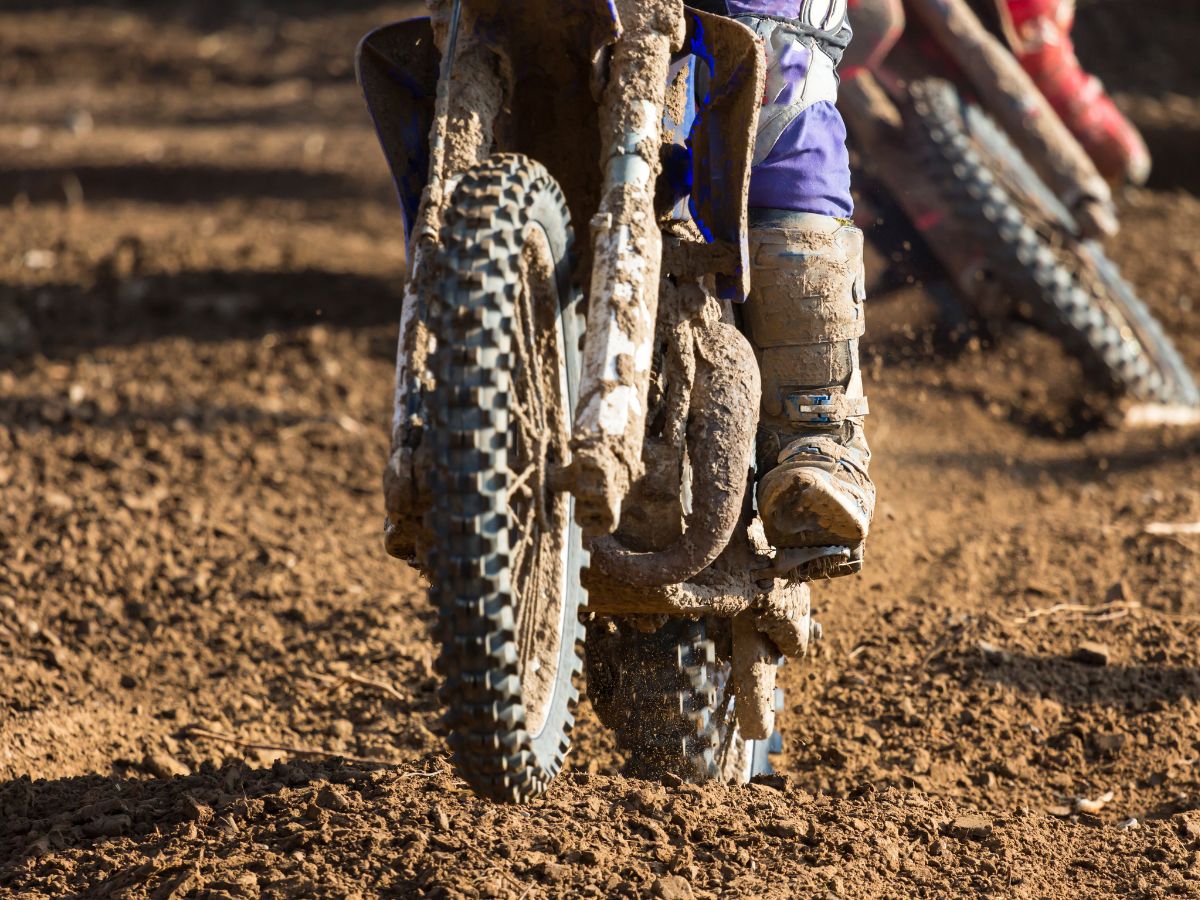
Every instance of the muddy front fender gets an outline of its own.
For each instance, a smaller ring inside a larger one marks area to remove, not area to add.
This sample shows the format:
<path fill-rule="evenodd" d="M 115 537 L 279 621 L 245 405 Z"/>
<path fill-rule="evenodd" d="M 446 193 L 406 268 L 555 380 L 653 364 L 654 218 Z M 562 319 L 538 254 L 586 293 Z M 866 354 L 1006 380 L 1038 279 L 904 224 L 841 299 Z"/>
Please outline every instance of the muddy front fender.
<path fill-rule="evenodd" d="M 409 276 L 402 302 L 393 401 L 392 446 L 383 481 L 387 514 L 386 545 L 389 554 L 413 562 L 420 539 L 422 516 L 428 500 L 416 475 L 422 439 L 421 374 L 426 343 L 417 273 L 422 269 L 420 258 L 425 251 L 410 241 L 430 169 L 430 134 L 434 119 L 439 57 L 429 19 L 416 19 L 388 25 L 369 33 L 359 44 L 356 60 L 357 75 L 400 199 L 409 254 Z"/>
<path fill-rule="evenodd" d="M 435 102 L 440 58 L 429 18 L 420 18 L 396 23 L 372 31 L 360 42 L 356 57 L 357 76 L 397 190 L 404 218 L 406 236 L 411 235 L 424 189 L 429 177 L 430 153 L 430 134 L 435 112 Z"/>

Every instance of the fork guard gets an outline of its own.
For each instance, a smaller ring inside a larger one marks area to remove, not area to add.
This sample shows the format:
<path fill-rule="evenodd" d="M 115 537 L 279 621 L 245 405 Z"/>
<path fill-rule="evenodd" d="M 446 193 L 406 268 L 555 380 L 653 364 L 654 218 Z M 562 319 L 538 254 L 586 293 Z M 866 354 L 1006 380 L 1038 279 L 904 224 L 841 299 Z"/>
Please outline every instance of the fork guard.
<path fill-rule="evenodd" d="M 718 322 L 696 331 L 697 373 L 690 400 L 692 414 L 687 433 L 688 452 L 692 465 L 692 511 L 686 518 L 685 532 L 674 544 L 660 551 L 638 552 L 627 548 L 614 534 L 596 538 L 591 545 L 592 565 L 607 577 L 630 586 L 656 587 L 688 581 L 713 563 L 729 543 L 741 517 L 753 451 L 757 417 L 746 412 L 758 410 L 761 399 L 761 380 L 754 352 L 746 338 L 734 327 Z"/>
<path fill-rule="evenodd" d="M 402 210 L 406 237 L 410 236 L 416 221 L 421 197 L 429 177 L 429 137 L 435 114 L 434 102 L 439 70 L 439 56 L 430 19 L 423 17 L 390 24 L 372 31 L 361 40 L 356 55 L 357 77 L 397 190 Z"/>
<path fill-rule="evenodd" d="M 599 210 L 592 220 L 594 257 L 580 398 L 573 432 L 570 476 L 578 520 L 589 535 L 606 535 L 618 529 L 624 499 L 641 474 L 647 394 L 651 373 L 663 243 L 656 224 L 655 201 L 661 162 L 670 51 L 681 47 L 691 55 L 696 74 L 695 107 L 686 143 L 692 169 L 690 207 L 693 220 L 709 244 L 720 242 L 736 250 L 733 270 L 715 273 L 721 299 L 744 300 L 748 287 L 747 204 L 751 157 L 765 71 L 764 57 L 752 31 L 731 20 L 686 9 L 676 0 L 616 0 L 625 32 L 613 49 L 602 108 L 608 112 L 601 124 L 601 137 L 609 152 Z M 635 79 L 629 73 L 638 65 L 647 70 Z"/>

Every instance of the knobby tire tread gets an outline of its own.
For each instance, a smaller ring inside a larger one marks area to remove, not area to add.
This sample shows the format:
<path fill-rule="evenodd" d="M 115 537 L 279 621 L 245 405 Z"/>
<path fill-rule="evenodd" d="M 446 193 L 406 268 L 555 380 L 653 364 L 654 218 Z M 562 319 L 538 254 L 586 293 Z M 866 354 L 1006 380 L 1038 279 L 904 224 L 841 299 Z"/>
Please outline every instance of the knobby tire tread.
<path fill-rule="evenodd" d="M 615 630 L 591 628 L 587 644 L 587 678 L 589 697 L 602 723 L 614 731 L 619 749 L 626 755 L 629 774 L 654 778 L 668 772 L 694 784 L 723 779 L 721 752 L 727 729 L 722 728 L 719 705 L 725 699 L 724 680 L 718 678 L 718 669 L 728 665 L 717 660 L 715 644 L 708 636 L 704 620 L 671 619 L 649 635 L 617 620 Z M 740 760 L 744 751 L 741 736 L 735 734 L 731 757 Z M 730 706 L 726 728 L 735 722 Z"/>
<path fill-rule="evenodd" d="M 427 523 L 434 538 L 428 553 L 431 593 L 437 607 L 441 650 L 439 661 L 450 746 L 460 771 L 477 791 L 494 799 L 521 803 L 542 794 L 562 767 L 569 745 L 578 693 L 574 682 L 581 673 L 583 630 L 576 613 L 585 600 L 582 593 L 569 598 L 562 639 L 572 644 L 568 671 L 559 670 L 555 690 L 567 691 L 565 719 L 545 725 L 561 732 L 549 758 L 539 757 L 525 723 L 518 667 L 506 508 L 508 373 L 512 360 L 513 311 L 521 285 L 522 254 L 532 199 L 539 194 L 560 212 L 570 243 L 569 215 L 562 192 L 544 168 L 520 155 L 497 155 L 463 175 L 447 210 L 441 234 L 440 281 L 431 316 L 439 344 L 431 362 L 436 382 L 428 404 L 436 463 L 431 474 L 434 502 Z"/>
<path fill-rule="evenodd" d="M 913 129 L 923 167 L 942 193 L 954 215 L 982 246 L 999 281 L 1019 300 L 1030 304 L 1038 324 L 1080 360 L 1088 377 L 1113 395 L 1124 395 L 1143 402 L 1196 404 L 1195 384 L 1155 319 L 1123 281 L 1119 286 L 1105 284 L 1109 291 L 1125 288 L 1121 304 L 1136 304 L 1140 330 L 1154 343 L 1156 356 L 1166 361 L 1167 377 L 1127 324 L 1113 314 L 1109 303 L 1100 302 L 1069 268 L 1065 266 L 1048 243 L 1028 221 L 1018 202 L 999 182 L 974 145 L 964 121 L 958 90 L 949 82 L 931 77 L 909 84 Z"/>

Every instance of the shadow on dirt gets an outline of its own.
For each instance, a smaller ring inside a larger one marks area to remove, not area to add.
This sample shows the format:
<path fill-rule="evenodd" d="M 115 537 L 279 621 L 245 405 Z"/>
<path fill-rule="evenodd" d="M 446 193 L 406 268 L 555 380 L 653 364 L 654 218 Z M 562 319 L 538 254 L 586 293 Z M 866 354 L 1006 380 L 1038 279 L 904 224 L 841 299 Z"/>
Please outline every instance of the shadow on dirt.
<path fill-rule="evenodd" d="M 188 405 L 166 405 L 122 410 L 111 414 L 100 412 L 92 401 L 71 404 L 63 396 L 47 394 L 13 399 L 0 398 L 0 420 L 11 430 L 30 431 L 47 429 L 55 434 L 73 431 L 113 431 L 124 433 L 142 431 L 156 426 L 185 427 L 198 432 L 215 432 L 229 426 L 243 426 L 275 433 L 283 429 L 310 428 L 323 424 L 337 427 L 336 417 L 314 417 L 285 412 L 271 412 L 249 404 L 210 406 Z"/>
<path fill-rule="evenodd" d="M 342 17 L 356 17 L 366 23 L 362 32 L 373 25 L 427 15 L 425 0 L 395 0 L 389 4 L 375 0 L 340 0 L 335 4 L 322 0 L 9 0 L 2 5 L 5 14 L 46 14 L 80 12 L 90 13 L 131 14 L 158 22 L 193 29 L 200 33 L 216 32 L 233 27 L 245 26 L 278 29 L 290 22 L 327 19 L 335 12 Z M 319 80 L 328 79 L 331 73 L 312 66 L 305 72 Z M 354 43 L 348 43 L 345 52 L 346 61 L 350 58 Z M 274 47 L 287 46 L 284 41 Z"/>
<path fill-rule="evenodd" d="M 917 464 L 973 473 L 982 477 L 991 472 L 1002 471 L 1023 483 L 1034 486 L 1050 481 L 1056 483 L 1093 483 L 1107 476 L 1142 471 L 1176 461 L 1185 461 L 1200 453 L 1200 435 L 1181 435 L 1178 440 L 1155 445 L 1133 446 L 1098 456 L 1072 457 L 1054 460 L 1041 459 L 1025 461 L 1004 455 L 985 452 L 955 453 L 920 453 L 905 454 Z"/>
<path fill-rule="evenodd" d="M 72 358 L 101 347 L 130 345 L 169 336 L 184 336 L 200 342 L 251 338 L 318 325 L 353 328 L 398 322 L 400 302 L 399 281 L 356 274 L 314 270 L 289 271 L 212 269 L 112 279 L 100 271 L 91 287 L 61 283 L 32 287 L 0 284 L 0 316 L 21 317 L 28 340 L 24 345 L 0 347 L 0 365 L 39 353 L 51 358 Z M 392 339 L 371 350 L 386 359 L 395 355 Z"/>
<path fill-rule="evenodd" d="M 1003 652 L 991 663 L 974 656 L 964 661 L 965 667 L 984 679 L 1002 683 L 1029 694 L 1052 698 L 1067 707 L 1103 705 L 1136 713 L 1162 710 L 1165 705 L 1200 698 L 1200 668 L 1159 664 L 1112 664 L 1104 666 L 1089 665 L 1067 656 L 1043 656 L 1014 652 Z"/>
<path fill-rule="evenodd" d="M 1034 436 L 1056 440 L 1078 439 L 1109 425 L 1108 415 L 1112 404 L 1104 396 L 1086 397 L 1076 387 L 1074 395 L 1064 390 L 1060 406 L 1051 412 L 1031 403 L 1019 402 L 1003 406 L 1000 415 L 1011 424 Z M 985 389 L 947 385 L 943 387 L 948 394 L 970 398 L 979 408 L 995 410 L 995 397 Z M 1045 470 L 1044 465 L 1030 468 Z"/>
<path fill-rule="evenodd" d="M 1049 338 L 1018 319 L 984 321 L 972 315 L 948 282 L 935 280 L 923 284 L 921 293 L 908 289 L 882 293 L 874 298 L 872 325 L 863 344 L 870 371 L 871 359 L 878 359 L 887 368 L 958 360 L 973 353 L 983 361 L 992 356 L 1002 361 L 1029 348 L 1031 335 L 1040 348 L 1050 347 L 1053 356 L 1046 367 L 1031 367 L 1037 378 L 1021 376 L 1001 386 L 989 381 L 942 379 L 928 388 L 930 393 L 965 398 L 991 415 L 1002 417 L 1028 434 L 1055 440 L 1076 439 L 1107 426 L 1113 404 L 1107 397 L 1088 393 L 1075 361 L 1065 358 Z M 1048 397 L 1045 387 L 1047 380 L 1056 386 Z"/>
<path fill-rule="evenodd" d="M 151 121 L 157 126 L 176 126 L 227 127 L 239 125 L 249 125 L 258 128 L 269 126 L 306 126 L 326 134 L 340 130 L 349 131 L 371 127 L 369 116 L 359 103 L 348 103 L 341 107 L 314 109 L 314 103 L 307 99 L 284 100 L 247 109 L 230 108 L 208 111 L 193 109 L 181 110 L 171 113 L 156 113 L 151 120 L 141 118 L 134 119 L 139 125 Z M 351 197 L 362 195 L 366 181 L 353 182 Z M 44 122 L 49 128 L 60 123 L 52 119 Z M 381 174 L 379 182 L 390 186 L 391 182 Z M 381 157 L 379 171 L 386 172 Z M 378 198 L 381 194 L 373 192 L 372 197 Z"/>
<path fill-rule="evenodd" d="M 268 768 L 254 769 L 233 761 L 220 768 L 204 763 L 198 773 L 181 777 L 130 779 L 99 774 L 53 780 L 33 780 L 24 776 L 0 785 L 0 889 L 6 884 L 5 870 L 27 856 L 70 847 L 84 850 L 115 838 L 132 837 L 143 840 L 151 857 L 190 826 L 202 828 L 223 818 L 231 822 L 254 811 L 279 816 L 278 838 L 285 843 L 289 837 L 288 823 L 301 818 L 310 798 L 295 798 L 316 780 L 342 785 L 365 777 L 372 768 L 332 760 L 317 762 L 279 762 Z M 169 884 L 172 874 L 151 868 L 143 872 L 124 870 L 93 886 L 95 896 L 106 896 L 126 885 L 144 884 L 154 874 Z"/>
<path fill-rule="evenodd" d="M 120 200 L 162 204 L 210 203 L 231 199 L 245 200 L 264 199 L 301 200 L 327 199 L 342 201 L 355 198 L 378 198 L 379 192 L 358 181 L 341 175 L 284 168 L 238 169 L 201 165 L 174 166 L 154 163 L 105 166 L 90 165 L 13 169 L 0 169 L 0 204 L 11 204 L 19 194 L 34 202 L 59 202 L 78 191 L 87 202 Z"/>
<path fill-rule="evenodd" d="M 422 14 L 424 7 L 422 0 L 396 0 L 390 3 L 382 3 L 378 0 L 339 0 L 335 5 L 323 0 L 201 0 L 97 0 L 8 0 L 4 5 L 5 12 L 44 12 L 64 10 L 101 9 L 134 13 L 179 21 L 217 24 L 260 17 L 266 14 L 280 14 L 292 18 L 327 17 L 333 7 L 342 12 L 358 13 L 377 9 L 391 14 L 408 15 Z"/>

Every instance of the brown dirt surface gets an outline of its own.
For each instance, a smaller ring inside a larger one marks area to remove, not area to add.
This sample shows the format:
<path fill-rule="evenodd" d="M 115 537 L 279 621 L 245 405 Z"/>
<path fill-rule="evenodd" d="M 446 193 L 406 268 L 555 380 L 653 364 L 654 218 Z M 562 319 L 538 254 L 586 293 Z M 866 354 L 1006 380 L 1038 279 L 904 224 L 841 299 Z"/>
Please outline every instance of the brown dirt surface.
<path fill-rule="evenodd" d="M 623 778 L 613 744 L 584 706 L 573 766 L 544 799 L 517 809 L 476 800 L 450 771 L 440 741 L 429 611 L 416 576 L 382 556 L 379 475 L 385 456 L 403 251 L 398 210 L 351 73 L 354 41 L 371 26 L 403 15 L 406 4 L 283 2 L 136 3 L 11 0 L 0 11 L 0 204 L 0 818 L 0 897 L 703 896 L 1200 896 L 1200 538 L 1147 534 L 1147 523 L 1200 521 L 1200 431 L 1121 432 L 1080 428 L 1069 396 L 1078 375 L 1050 343 L 1022 329 L 943 355 L 928 299 L 915 290 L 873 298 L 866 355 L 881 506 L 865 575 L 815 591 L 826 636 L 813 659 L 783 669 L 785 750 L 775 779 L 745 787 L 667 785 Z M 1200 367 L 1195 159 L 1198 19 L 1190 5 L 1154 0 L 1131 21 L 1123 3 L 1081 2 L 1081 48 L 1150 135 L 1160 162 L 1150 186 L 1123 199 L 1124 233 L 1110 248 L 1193 364 Z M 1111 793 L 1112 801 L 1090 814 L 1074 804 Z"/>

